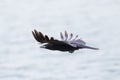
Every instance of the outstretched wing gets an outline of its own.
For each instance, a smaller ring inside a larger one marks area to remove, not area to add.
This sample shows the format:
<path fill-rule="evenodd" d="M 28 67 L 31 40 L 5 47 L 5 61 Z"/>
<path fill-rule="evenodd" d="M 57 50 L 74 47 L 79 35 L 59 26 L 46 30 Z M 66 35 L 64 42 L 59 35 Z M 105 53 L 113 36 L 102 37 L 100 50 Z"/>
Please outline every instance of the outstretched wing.
<path fill-rule="evenodd" d="M 74 47 L 81 47 L 85 45 L 86 44 L 83 40 L 79 39 L 75 40 L 68 41 L 68 44 Z"/>
<path fill-rule="evenodd" d="M 78 39 L 78 35 L 77 35 L 73 38 L 73 34 L 72 33 L 69 35 L 68 34 L 66 30 L 64 34 L 62 32 L 60 33 L 61 39 L 63 41 L 66 43 L 74 47 L 79 47 L 79 46 L 82 46 L 85 45 L 86 43 L 82 40 L 81 39 Z M 69 36 L 70 36 L 70 37 Z"/>
<path fill-rule="evenodd" d="M 61 41 L 57 40 L 52 37 L 49 38 L 47 35 L 43 35 L 42 33 L 37 31 L 38 30 L 34 30 L 33 32 L 32 30 L 32 33 L 34 37 L 38 42 L 43 43 L 49 43 L 55 45 L 61 46 L 61 45 L 65 46 L 74 47 L 69 44 L 63 41 Z"/>
<path fill-rule="evenodd" d="M 56 40 L 52 37 L 49 38 L 47 35 L 43 35 L 42 33 L 37 31 L 38 30 L 34 30 L 33 32 L 32 30 L 32 33 L 34 37 L 38 42 L 43 43 L 47 43 L 51 41 L 52 41 Z"/>

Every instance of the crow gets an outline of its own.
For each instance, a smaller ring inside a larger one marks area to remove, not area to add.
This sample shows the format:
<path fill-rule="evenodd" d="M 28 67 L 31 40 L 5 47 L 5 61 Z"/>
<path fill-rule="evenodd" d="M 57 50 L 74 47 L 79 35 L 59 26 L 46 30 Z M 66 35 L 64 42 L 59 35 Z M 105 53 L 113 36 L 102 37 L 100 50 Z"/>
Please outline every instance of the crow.
<path fill-rule="evenodd" d="M 46 35 L 44 35 L 40 32 L 36 30 L 33 30 L 32 32 L 33 36 L 36 40 L 37 41 L 42 44 L 44 44 L 40 47 L 43 48 L 51 50 L 67 51 L 70 53 L 72 53 L 76 50 L 87 48 L 88 49 L 98 50 L 98 48 L 90 47 L 91 46 L 86 46 L 86 44 L 82 39 L 78 39 L 78 35 L 76 35 L 73 39 L 73 34 L 72 33 L 68 35 L 67 31 L 64 32 L 64 35 L 61 31 L 60 34 L 61 40 L 54 39 L 53 37 L 49 37 Z"/>

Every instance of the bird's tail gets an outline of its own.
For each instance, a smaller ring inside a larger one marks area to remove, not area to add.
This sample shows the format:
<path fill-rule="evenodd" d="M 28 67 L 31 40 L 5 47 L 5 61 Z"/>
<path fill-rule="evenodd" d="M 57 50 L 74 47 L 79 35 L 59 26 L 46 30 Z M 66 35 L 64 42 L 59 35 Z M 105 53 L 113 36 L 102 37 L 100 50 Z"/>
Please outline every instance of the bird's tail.
<path fill-rule="evenodd" d="M 96 48 L 88 46 L 83 46 L 83 48 L 91 49 L 95 50 L 99 50 L 99 48 Z"/>

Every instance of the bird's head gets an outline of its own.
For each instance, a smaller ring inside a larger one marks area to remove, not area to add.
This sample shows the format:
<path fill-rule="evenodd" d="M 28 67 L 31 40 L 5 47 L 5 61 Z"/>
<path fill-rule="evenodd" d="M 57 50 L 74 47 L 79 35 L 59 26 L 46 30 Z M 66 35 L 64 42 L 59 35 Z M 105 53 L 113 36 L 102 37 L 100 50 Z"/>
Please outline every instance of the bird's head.
<path fill-rule="evenodd" d="M 47 45 L 49 44 L 45 43 L 41 45 L 40 48 L 47 48 Z"/>

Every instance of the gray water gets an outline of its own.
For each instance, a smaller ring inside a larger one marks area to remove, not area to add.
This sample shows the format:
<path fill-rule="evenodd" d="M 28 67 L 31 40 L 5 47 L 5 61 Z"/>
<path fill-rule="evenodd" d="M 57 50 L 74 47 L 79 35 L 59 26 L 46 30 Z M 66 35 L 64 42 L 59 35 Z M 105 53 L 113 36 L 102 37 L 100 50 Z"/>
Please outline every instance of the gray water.
<path fill-rule="evenodd" d="M 120 80 L 120 35 L 120 0 L 0 0 L 0 80 Z M 75 51 L 74 54 L 70 54 L 67 52 L 52 51 L 39 48 L 40 45 L 35 41 L 31 33 L 32 29 L 36 29 L 44 33 L 54 37 L 60 40 L 59 33 L 66 30 L 70 33 L 78 34 L 88 45 L 100 48 L 101 49 L 97 51 L 91 50 L 85 50 L 87 49 Z"/>

